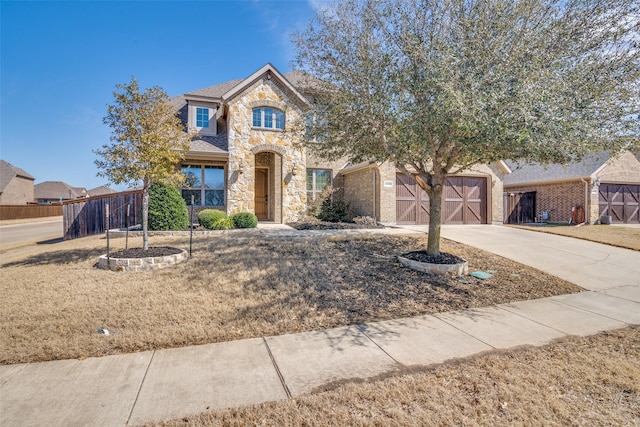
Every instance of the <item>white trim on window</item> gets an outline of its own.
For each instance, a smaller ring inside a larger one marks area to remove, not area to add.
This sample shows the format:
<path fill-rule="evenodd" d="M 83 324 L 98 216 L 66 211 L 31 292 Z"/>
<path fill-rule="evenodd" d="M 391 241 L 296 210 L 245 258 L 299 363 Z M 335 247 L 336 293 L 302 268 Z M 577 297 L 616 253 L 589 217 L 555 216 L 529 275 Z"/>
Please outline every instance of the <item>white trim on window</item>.
<path fill-rule="evenodd" d="M 278 130 L 285 131 L 286 121 L 286 117 L 285 112 L 277 108 L 269 106 L 260 106 L 252 109 L 251 121 L 252 127 L 256 129 Z"/>

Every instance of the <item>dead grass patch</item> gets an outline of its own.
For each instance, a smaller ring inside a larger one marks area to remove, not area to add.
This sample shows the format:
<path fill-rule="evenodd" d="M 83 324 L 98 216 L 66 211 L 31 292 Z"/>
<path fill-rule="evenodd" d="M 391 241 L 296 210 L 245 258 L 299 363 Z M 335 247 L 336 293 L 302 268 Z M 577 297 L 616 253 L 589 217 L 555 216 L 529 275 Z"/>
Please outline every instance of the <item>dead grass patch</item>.
<path fill-rule="evenodd" d="M 585 225 L 583 226 L 536 226 L 532 227 L 524 226 L 512 226 L 514 227 L 534 231 L 560 235 L 596 242 L 629 249 L 640 251 L 640 228 L 635 228 L 619 226 L 603 225 Z"/>
<path fill-rule="evenodd" d="M 0 295 L 0 363 L 5 364 L 96 356 L 276 335 L 483 306 L 581 291 L 579 287 L 536 270 L 455 242 L 443 241 L 442 249 L 467 259 L 471 270 L 496 270 L 494 277 L 483 282 L 468 277 L 464 284 L 455 278 L 426 275 L 400 266 L 394 256 L 426 246 L 426 236 L 357 235 L 324 237 L 275 238 L 239 233 L 194 238 L 194 256 L 188 261 L 163 270 L 140 272 L 113 272 L 95 268 L 98 256 L 105 252 L 105 238 L 92 237 L 45 246 L 25 248 L 2 253 Z M 188 250 L 188 237 L 154 237 L 152 244 L 174 246 Z M 113 239 L 112 250 L 122 249 L 125 239 Z M 96 332 L 101 327 L 116 333 L 107 337 Z M 132 240 L 130 247 L 141 243 Z"/>
<path fill-rule="evenodd" d="M 640 327 L 636 326 L 585 338 L 569 337 L 560 342 L 537 348 L 532 347 L 479 356 L 425 370 L 370 383 L 345 385 L 331 391 L 278 402 L 213 412 L 148 426 L 180 426 L 201 427 L 224 426 L 424 426 L 527 426 L 536 425 L 559 426 L 563 425 L 590 426 L 635 426 L 640 418 Z"/>

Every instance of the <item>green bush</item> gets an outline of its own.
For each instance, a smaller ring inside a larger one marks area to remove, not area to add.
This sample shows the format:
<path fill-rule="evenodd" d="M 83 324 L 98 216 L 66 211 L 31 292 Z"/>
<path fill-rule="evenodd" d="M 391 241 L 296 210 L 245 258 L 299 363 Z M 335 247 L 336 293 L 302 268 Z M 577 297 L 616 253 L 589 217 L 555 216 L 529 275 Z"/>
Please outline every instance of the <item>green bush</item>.
<path fill-rule="evenodd" d="M 178 230 L 187 228 L 189 225 L 189 218 L 186 204 L 179 190 L 173 187 L 155 183 L 150 185 L 149 192 L 148 230 Z"/>
<path fill-rule="evenodd" d="M 235 228 L 235 225 L 233 219 L 228 217 L 224 217 L 217 219 L 213 224 L 212 229 L 217 230 L 227 230 Z"/>
<path fill-rule="evenodd" d="M 234 223 L 236 228 L 256 228 L 258 221 L 257 217 L 253 214 L 249 212 L 240 212 L 235 214 L 231 217 Z"/>
<path fill-rule="evenodd" d="M 204 227 L 208 229 L 214 229 L 214 225 L 218 220 L 223 218 L 227 218 L 226 213 L 222 211 L 213 209 L 203 209 L 198 215 L 198 223 Z"/>
<path fill-rule="evenodd" d="M 336 200 L 326 199 L 322 203 L 318 217 L 321 221 L 334 222 L 343 222 L 349 220 L 349 210 L 350 206 L 349 203 L 342 200 Z"/>

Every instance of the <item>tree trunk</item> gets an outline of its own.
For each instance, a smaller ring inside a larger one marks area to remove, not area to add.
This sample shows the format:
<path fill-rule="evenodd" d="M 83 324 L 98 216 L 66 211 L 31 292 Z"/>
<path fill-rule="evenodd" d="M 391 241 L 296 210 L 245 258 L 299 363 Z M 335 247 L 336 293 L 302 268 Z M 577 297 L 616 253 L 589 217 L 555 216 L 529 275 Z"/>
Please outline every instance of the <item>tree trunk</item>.
<path fill-rule="evenodd" d="M 444 176 L 432 176 L 432 185 L 429 192 L 428 190 L 429 200 L 429 225 L 427 249 L 427 254 L 432 255 L 440 255 L 440 249 L 441 228 L 442 220 L 442 201 L 444 186 Z"/>
<path fill-rule="evenodd" d="M 429 204 L 430 208 L 429 217 L 429 225 L 427 249 L 427 254 L 432 255 L 440 255 L 440 244 L 442 216 L 442 196 L 443 186 L 439 185 L 434 187 L 429 197 Z"/>
<path fill-rule="evenodd" d="M 143 240 L 143 250 L 148 250 L 148 220 L 149 198 L 149 183 L 145 180 L 143 187 L 142 213 L 142 218 Z"/>

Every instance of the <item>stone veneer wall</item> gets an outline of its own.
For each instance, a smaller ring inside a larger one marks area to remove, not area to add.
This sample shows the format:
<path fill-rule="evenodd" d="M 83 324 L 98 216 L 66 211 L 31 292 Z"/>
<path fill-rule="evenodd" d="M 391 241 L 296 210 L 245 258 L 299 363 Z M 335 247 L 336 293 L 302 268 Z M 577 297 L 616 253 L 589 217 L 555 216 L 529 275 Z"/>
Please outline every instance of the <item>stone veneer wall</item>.
<path fill-rule="evenodd" d="M 275 204 L 281 207 L 280 218 L 273 218 L 278 222 L 294 221 L 304 214 L 306 207 L 306 181 L 305 170 L 306 160 L 304 150 L 296 146 L 295 133 L 291 131 L 291 125 L 300 119 L 301 111 L 278 84 L 273 80 L 260 79 L 229 102 L 228 124 L 229 144 L 229 167 L 227 213 L 231 215 L 241 211 L 255 212 L 255 176 L 253 172 L 255 165 L 255 155 L 262 152 L 276 153 L 281 159 L 280 175 L 274 171 L 274 175 L 271 177 L 276 199 L 278 191 L 281 191 L 280 200 L 274 200 Z M 256 129 L 252 128 L 252 108 L 265 106 L 277 108 L 285 112 L 286 131 Z"/>

